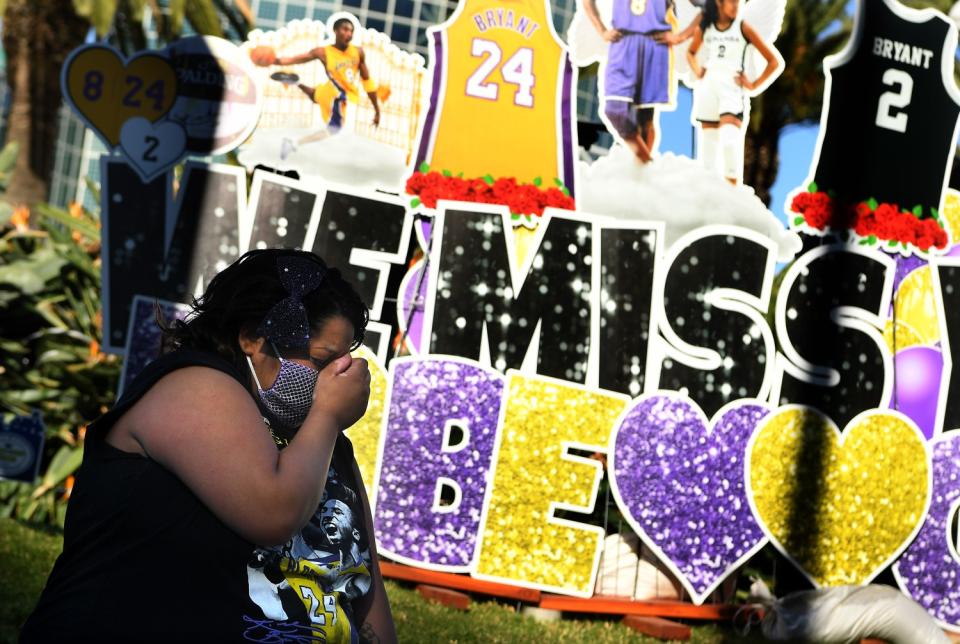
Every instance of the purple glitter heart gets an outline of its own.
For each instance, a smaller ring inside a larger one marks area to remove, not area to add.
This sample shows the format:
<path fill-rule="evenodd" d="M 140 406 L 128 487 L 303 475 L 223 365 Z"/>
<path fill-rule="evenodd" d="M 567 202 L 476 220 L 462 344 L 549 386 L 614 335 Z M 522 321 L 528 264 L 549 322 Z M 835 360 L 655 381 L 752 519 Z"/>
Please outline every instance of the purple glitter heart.
<path fill-rule="evenodd" d="M 894 574 L 902 590 L 925 609 L 936 619 L 953 630 L 960 630 L 960 563 L 955 550 L 951 551 L 949 540 L 957 537 L 949 533 L 953 529 L 952 515 L 960 501 L 960 431 L 951 431 L 932 443 L 933 491 L 929 511 L 919 534 L 894 565 Z"/>
<path fill-rule="evenodd" d="M 487 491 L 504 381 L 499 374 L 463 359 L 398 359 L 391 365 L 393 376 L 375 511 L 375 526 L 380 550 L 393 558 L 419 566 L 451 571 L 467 571 L 473 562 L 484 499 Z M 460 490 L 459 505 L 437 508 L 436 494 L 441 478 L 453 482 Z M 451 421 L 465 429 L 463 443 L 444 451 L 445 429 Z"/>
<path fill-rule="evenodd" d="M 745 491 L 744 459 L 747 442 L 757 425 L 770 411 L 760 404 L 743 402 L 721 409 L 711 430 L 700 408 L 688 398 L 659 394 L 638 399 L 612 436 L 611 486 L 618 505 L 634 529 L 678 577 L 698 604 L 711 593 L 729 573 L 758 550 L 767 541 L 750 508 Z"/>

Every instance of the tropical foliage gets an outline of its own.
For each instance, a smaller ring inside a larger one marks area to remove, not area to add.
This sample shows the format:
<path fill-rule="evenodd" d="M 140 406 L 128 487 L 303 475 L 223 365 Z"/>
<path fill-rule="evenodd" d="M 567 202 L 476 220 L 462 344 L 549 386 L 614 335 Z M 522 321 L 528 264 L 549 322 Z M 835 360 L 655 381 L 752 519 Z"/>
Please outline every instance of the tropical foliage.
<path fill-rule="evenodd" d="M 838 51 L 849 37 L 853 17 L 846 12 L 850 3 L 846 0 L 788 0 L 783 26 L 775 44 L 785 60 L 785 68 L 781 76 L 760 95 L 752 100 L 749 124 L 746 133 L 744 183 L 754 187 L 761 199 L 769 203 L 769 192 L 776 179 L 779 162 L 779 137 L 784 127 L 794 124 L 819 122 L 824 87 L 823 58 Z"/>
<path fill-rule="evenodd" d="M 72 475 L 80 463 L 85 426 L 113 402 L 121 362 L 101 352 L 100 273 L 99 223 L 96 217 L 74 204 L 66 211 L 39 204 L 33 210 L 3 206 L 0 212 L 0 248 L 0 408 L 7 420 L 14 415 L 27 415 L 33 410 L 41 411 L 46 427 L 46 443 L 41 480 L 37 486 L 11 482 L 0 482 L 0 516 L 14 516 L 45 523 L 62 524 L 66 499 L 72 484 Z M 7 176 L 17 150 L 10 144 L 0 155 L 0 187 Z"/>

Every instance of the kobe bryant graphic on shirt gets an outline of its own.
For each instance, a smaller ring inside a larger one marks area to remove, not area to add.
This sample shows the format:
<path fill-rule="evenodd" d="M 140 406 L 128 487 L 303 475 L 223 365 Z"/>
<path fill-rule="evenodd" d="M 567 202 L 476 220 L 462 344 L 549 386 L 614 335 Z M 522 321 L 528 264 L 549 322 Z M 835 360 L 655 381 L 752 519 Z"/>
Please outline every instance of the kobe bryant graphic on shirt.
<path fill-rule="evenodd" d="M 257 548 L 247 568 L 250 599 L 259 606 L 267 620 L 249 620 L 259 632 L 274 630 L 287 633 L 291 623 L 304 625 L 304 633 L 310 632 L 326 641 L 350 641 L 354 629 L 351 602 L 367 592 L 371 585 L 371 565 L 368 538 L 364 533 L 362 504 L 356 492 L 341 480 L 335 468 L 331 466 L 321 503 L 308 523 L 284 545 L 271 548 Z"/>

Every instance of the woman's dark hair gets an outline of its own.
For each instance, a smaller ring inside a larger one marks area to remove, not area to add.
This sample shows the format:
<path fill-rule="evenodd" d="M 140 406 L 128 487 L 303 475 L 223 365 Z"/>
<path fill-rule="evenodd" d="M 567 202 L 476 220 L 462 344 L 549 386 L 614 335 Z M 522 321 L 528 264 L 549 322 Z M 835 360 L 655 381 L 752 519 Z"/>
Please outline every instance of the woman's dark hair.
<path fill-rule="evenodd" d="M 705 0 L 703 5 L 700 28 L 705 31 L 710 26 L 716 24 L 719 18 L 719 9 L 717 4 L 717 0 Z"/>
<path fill-rule="evenodd" d="M 303 258 L 317 264 L 324 274 L 319 286 L 302 298 L 312 331 L 318 331 L 326 320 L 343 315 L 354 327 L 353 350 L 361 344 L 368 320 L 368 309 L 354 289 L 341 275 L 337 269 L 330 268 L 316 255 L 310 252 L 285 249 L 250 250 L 213 278 L 201 297 L 194 299 L 191 312 L 184 321 L 177 320 L 169 324 L 161 323 L 164 353 L 179 349 L 192 349 L 216 352 L 230 361 L 242 371 L 246 372 L 245 356 L 240 349 L 238 339 L 240 334 L 256 337 L 258 327 L 273 306 L 290 295 L 281 283 L 277 263 L 279 259 L 291 257 Z"/>

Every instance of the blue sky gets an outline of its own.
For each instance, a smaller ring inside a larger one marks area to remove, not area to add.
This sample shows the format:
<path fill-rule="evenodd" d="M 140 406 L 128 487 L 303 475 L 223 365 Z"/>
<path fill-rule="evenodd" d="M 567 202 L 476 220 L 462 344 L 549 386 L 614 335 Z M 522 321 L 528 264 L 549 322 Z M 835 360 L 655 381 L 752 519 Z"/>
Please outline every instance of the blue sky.
<path fill-rule="evenodd" d="M 784 206 L 787 195 L 795 188 L 803 184 L 806 178 L 813 155 L 819 128 L 819 123 L 808 125 L 795 125 L 786 127 L 780 134 L 780 164 L 776 181 L 772 188 L 771 211 L 783 221 L 787 222 Z M 677 107 L 674 112 L 662 112 L 660 116 L 661 143 L 659 148 L 661 152 L 671 152 L 693 157 L 694 130 L 689 119 L 693 92 L 682 86 L 678 88 Z"/>

